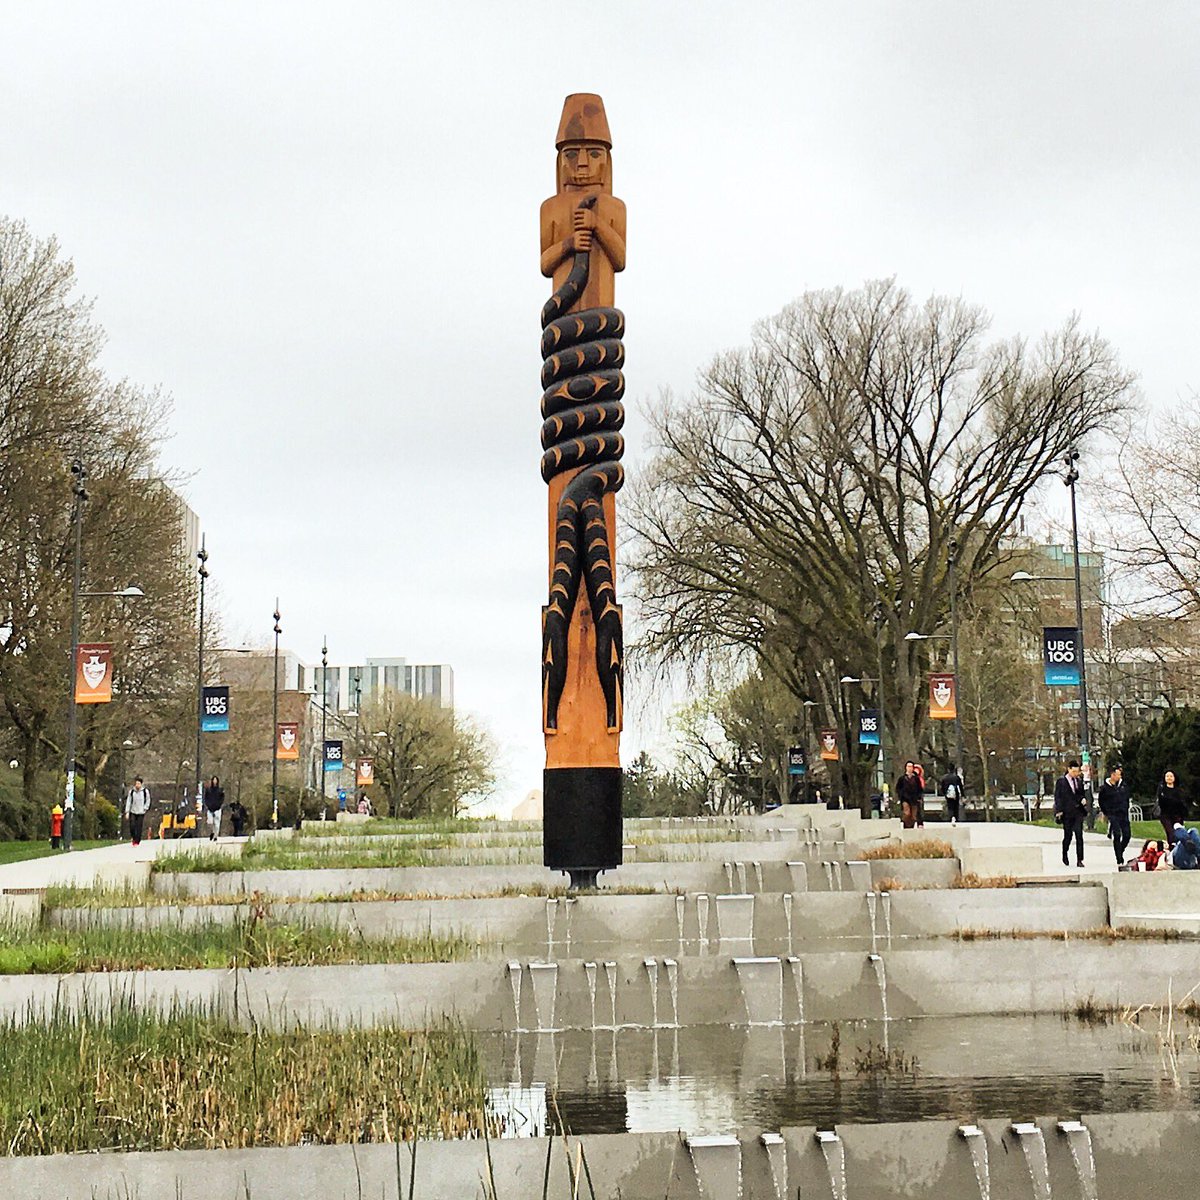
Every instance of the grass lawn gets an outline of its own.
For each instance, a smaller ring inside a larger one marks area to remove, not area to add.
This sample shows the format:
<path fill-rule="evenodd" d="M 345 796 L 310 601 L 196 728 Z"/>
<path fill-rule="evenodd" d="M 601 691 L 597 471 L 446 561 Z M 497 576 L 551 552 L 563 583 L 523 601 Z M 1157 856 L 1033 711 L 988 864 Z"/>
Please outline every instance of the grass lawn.
<path fill-rule="evenodd" d="M 1160 822 L 1156 820 L 1145 820 L 1131 823 L 1131 844 L 1149 839 L 1161 839 L 1165 837 L 1164 831 Z M 1032 823 L 1037 825 L 1054 828 L 1061 828 L 1050 818 L 1044 818 Z M 1103 817 L 1098 817 L 1096 823 L 1096 832 L 1105 833 L 1107 829 L 1107 823 Z M 1200 827 L 1197 821 L 1191 820 L 1184 823 L 1190 828 Z"/>
<path fill-rule="evenodd" d="M 0 841 L 0 865 L 35 859 L 64 852 L 50 848 L 49 839 L 38 841 Z M 73 844 L 75 850 L 86 850 L 114 844 L 112 840 L 95 840 L 83 841 L 76 839 Z"/>

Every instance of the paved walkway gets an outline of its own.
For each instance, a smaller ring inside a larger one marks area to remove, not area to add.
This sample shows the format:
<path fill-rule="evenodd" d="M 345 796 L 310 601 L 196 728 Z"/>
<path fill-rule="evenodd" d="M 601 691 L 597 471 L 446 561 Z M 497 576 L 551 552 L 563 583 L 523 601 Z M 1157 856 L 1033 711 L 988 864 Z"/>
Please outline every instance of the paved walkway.
<path fill-rule="evenodd" d="M 127 842 L 86 850 L 59 851 L 39 858 L 0 865 L 0 891 L 12 889 L 40 888 L 52 885 L 74 884 L 80 886 L 94 886 L 101 872 L 114 876 L 123 868 L 136 868 L 137 864 L 153 862 L 161 854 L 192 852 L 211 847 L 211 843 L 201 839 L 164 840 L 156 839 L 144 840 L 137 848 Z M 247 839 L 221 838 L 219 845 L 239 845 Z"/>

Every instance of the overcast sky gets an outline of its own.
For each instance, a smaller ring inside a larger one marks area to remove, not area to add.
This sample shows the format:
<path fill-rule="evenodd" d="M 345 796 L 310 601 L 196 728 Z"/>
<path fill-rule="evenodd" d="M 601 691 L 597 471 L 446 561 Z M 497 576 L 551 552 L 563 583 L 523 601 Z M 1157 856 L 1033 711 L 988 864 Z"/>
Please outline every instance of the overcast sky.
<path fill-rule="evenodd" d="M 1196 354 L 1200 113 L 1200 6 L 1190 0 L 1127 1 L 718 3 L 261 3 L 3 2 L 0 50 L 0 210 L 60 239 L 109 334 L 109 370 L 174 395 L 173 436 L 163 451 L 207 531 L 213 579 L 232 640 L 266 641 L 278 593 L 287 646 L 313 661 L 327 633 L 333 662 L 383 654 L 454 665 L 459 705 L 487 722 L 506 749 L 505 803 L 540 783 L 539 612 L 546 586 L 545 490 L 538 473 L 538 311 L 549 290 L 538 270 L 538 205 L 554 190 L 554 135 L 565 93 L 596 90 L 604 96 L 614 139 L 614 190 L 628 205 L 628 264 L 616 296 L 626 315 L 630 408 L 669 388 L 685 391 L 712 352 L 746 341 L 753 323 L 807 290 L 893 275 L 916 294 L 957 293 L 992 310 L 997 334 L 1038 334 L 1076 311 L 1118 346 L 1152 403 L 1166 406 L 1200 387 Z M 626 759 L 657 725 L 653 698 L 634 696 Z M 628 460 L 635 471 L 646 426 L 631 416 Z"/>

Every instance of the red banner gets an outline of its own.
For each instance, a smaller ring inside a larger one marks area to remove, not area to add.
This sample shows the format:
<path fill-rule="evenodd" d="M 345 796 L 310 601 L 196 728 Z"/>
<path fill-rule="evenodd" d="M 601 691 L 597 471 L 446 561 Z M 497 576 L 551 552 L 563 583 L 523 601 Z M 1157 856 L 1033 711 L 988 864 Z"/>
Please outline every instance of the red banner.
<path fill-rule="evenodd" d="M 955 719 L 957 714 L 956 678 L 953 673 L 930 674 L 929 681 L 929 715 L 931 719 Z"/>
<path fill-rule="evenodd" d="M 838 745 L 838 732 L 836 728 L 828 728 L 820 730 L 820 757 L 826 761 L 839 761 L 840 757 Z"/>
<path fill-rule="evenodd" d="M 275 755 L 278 760 L 298 760 L 300 756 L 300 732 L 298 723 L 289 722 L 277 724 Z"/>
<path fill-rule="evenodd" d="M 106 703 L 112 701 L 113 668 L 113 652 L 111 644 L 79 644 L 76 648 L 75 673 L 75 703 L 80 704 Z"/>

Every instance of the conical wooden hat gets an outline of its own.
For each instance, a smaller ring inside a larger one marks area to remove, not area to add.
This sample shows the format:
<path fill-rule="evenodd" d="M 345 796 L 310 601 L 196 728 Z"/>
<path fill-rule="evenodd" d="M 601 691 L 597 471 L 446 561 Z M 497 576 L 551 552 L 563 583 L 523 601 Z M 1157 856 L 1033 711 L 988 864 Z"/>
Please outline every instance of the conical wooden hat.
<path fill-rule="evenodd" d="M 612 142 L 603 102 L 599 95 L 587 93 L 579 93 L 566 96 L 555 146 L 559 149 L 568 142 L 589 141 L 601 143 L 611 149 Z"/>

